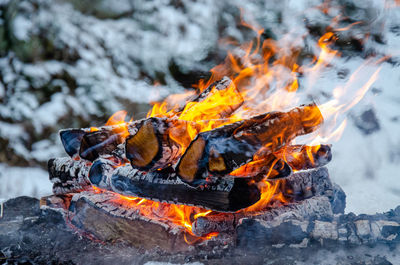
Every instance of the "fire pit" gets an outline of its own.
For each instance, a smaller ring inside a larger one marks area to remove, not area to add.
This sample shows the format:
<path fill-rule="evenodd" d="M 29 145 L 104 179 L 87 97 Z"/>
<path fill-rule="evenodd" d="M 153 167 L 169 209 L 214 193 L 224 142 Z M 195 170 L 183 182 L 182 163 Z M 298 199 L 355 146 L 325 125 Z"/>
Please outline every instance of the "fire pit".
<path fill-rule="evenodd" d="M 124 113 L 118 113 L 111 118 L 106 126 L 98 128 L 68 129 L 60 132 L 61 140 L 70 157 L 51 159 L 48 164 L 54 195 L 41 199 L 42 206 L 60 209 L 68 223 L 77 231 L 92 238 L 106 242 L 124 241 L 138 248 L 151 249 L 158 248 L 168 252 L 190 251 L 195 246 L 222 246 L 227 245 L 254 246 L 266 244 L 280 246 L 284 244 L 303 246 L 314 240 L 340 240 L 355 244 L 362 242 L 348 236 L 349 232 L 360 233 L 359 227 L 349 228 L 347 221 L 336 219 L 335 214 L 344 214 L 345 195 L 341 188 L 331 182 L 326 165 L 332 158 L 330 145 L 298 145 L 292 143 L 297 136 L 312 133 L 324 122 L 317 104 L 304 105 L 285 112 L 272 112 L 241 118 L 233 114 L 246 103 L 231 78 L 225 77 L 211 84 L 201 92 L 186 99 L 186 105 L 175 107 L 163 113 L 151 113 L 148 118 L 124 123 Z M 375 236 L 375 240 L 388 240 L 382 236 Z M 369 220 L 362 220 L 361 225 L 369 225 Z M 373 234 L 371 229 L 362 233 Z"/>
<path fill-rule="evenodd" d="M 332 158 L 330 136 L 339 134 L 344 127 L 336 125 L 337 116 L 358 102 L 375 79 L 379 70 L 375 72 L 347 106 L 338 99 L 343 93 L 336 92 L 335 99 L 321 105 L 311 102 L 306 105 L 297 105 L 295 98 L 298 82 L 295 73 L 300 71 L 294 62 L 276 60 L 274 64 L 293 69 L 284 86 L 274 89 L 270 88 L 277 70 L 268 68 L 275 45 L 266 40 L 259 50 L 252 51 L 252 43 L 241 48 L 247 51 L 244 56 L 230 54 L 225 62 L 212 70 L 213 74 L 209 80 L 200 82 L 197 91 L 168 97 L 163 103 L 156 103 L 145 119 L 125 121 L 126 112 L 120 111 L 113 115 L 105 126 L 62 130 L 60 136 L 65 150 L 69 157 L 52 159 L 47 163 L 54 194 L 41 199 L 41 206 L 59 210 L 73 230 L 101 242 L 123 242 L 140 249 L 161 249 L 169 253 L 187 252 L 199 247 L 240 246 L 253 249 L 260 245 L 305 247 L 314 242 L 342 242 L 355 245 L 364 243 L 364 237 L 373 242 L 393 240 L 393 234 L 383 235 L 377 231 L 390 224 L 368 218 L 357 220 L 343 218 L 346 197 L 342 189 L 330 180 L 328 170 L 324 167 Z M 335 37 L 328 32 L 319 41 L 323 56 L 336 54 L 329 47 Z M 319 133 L 324 124 L 326 133 Z M 333 129 L 328 134 L 326 128 Z"/>
<path fill-rule="evenodd" d="M 317 218 L 329 218 L 335 213 L 343 212 L 345 204 L 342 190 L 331 183 L 327 170 L 323 166 L 331 160 L 330 145 L 306 146 L 288 144 L 297 136 L 314 131 L 323 120 L 321 113 L 315 104 L 298 107 L 287 112 L 272 112 L 232 122 L 231 114 L 243 104 L 243 100 L 230 78 L 224 78 L 188 100 L 186 107 L 175 109 L 165 114 L 136 121 L 89 129 L 69 129 L 60 132 L 62 143 L 70 157 L 49 160 L 50 180 L 54 183 L 53 190 L 56 195 L 45 199 L 44 204 L 64 209 L 71 223 L 79 229 L 86 231 L 105 242 L 124 238 L 138 247 L 152 248 L 156 246 L 170 250 L 180 250 L 193 243 L 211 239 L 222 233 L 228 234 L 233 241 L 236 229 L 246 217 L 259 220 L 273 220 L 289 214 L 302 219 Z M 210 108 L 209 101 L 213 101 L 216 96 L 238 95 L 233 106 L 223 104 L 211 106 L 219 117 L 214 120 L 181 120 L 182 115 L 188 115 L 191 111 L 195 114 L 201 105 Z M 147 235 L 142 231 L 159 231 Z M 123 231 L 115 231 L 116 227 Z"/>

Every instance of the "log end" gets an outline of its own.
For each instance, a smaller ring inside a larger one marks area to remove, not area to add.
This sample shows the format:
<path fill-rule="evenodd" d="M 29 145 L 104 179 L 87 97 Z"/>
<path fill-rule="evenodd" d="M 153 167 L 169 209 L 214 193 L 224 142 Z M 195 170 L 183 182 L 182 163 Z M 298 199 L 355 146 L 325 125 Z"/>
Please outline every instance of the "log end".
<path fill-rule="evenodd" d="M 183 156 L 179 162 L 177 167 L 177 171 L 178 175 L 181 179 L 183 181 L 190 184 L 194 184 L 196 178 L 199 173 L 199 169 L 202 168 L 200 164 L 204 153 L 206 144 L 205 140 L 201 137 L 197 137 L 190 145 Z"/>
<path fill-rule="evenodd" d="M 72 157 L 73 156 L 79 152 L 81 141 L 85 133 L 84 130 L 80 129 L 68 129 L 64 130 L 61 130 L 59 133 L 63 147 L 67 154 Z"/>
<path fill-rule="evenodd" d="M 151 120 L 147 120 L 141 127 L 136 134 L 129 137 L 126 141 L 126 156 L 134 167 L 144 169 L 151 167 L 154 160 L 158 154 L 160 150 L 160 144 L 158 139 L 155 133 Z"/>

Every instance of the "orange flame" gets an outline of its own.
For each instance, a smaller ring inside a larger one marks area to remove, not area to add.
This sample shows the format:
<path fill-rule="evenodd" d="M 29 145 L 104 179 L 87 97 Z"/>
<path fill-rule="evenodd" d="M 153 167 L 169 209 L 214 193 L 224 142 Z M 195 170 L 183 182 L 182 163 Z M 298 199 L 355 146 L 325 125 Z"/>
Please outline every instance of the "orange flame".
<path fill-rule="evenodd" d="M 119 204 L 123 207 L 134 209 L 141 215 L 160 222 L 172 223 L 182 228 L 191 236 L 193 241 L 191 242 L 185 237 L 186 242 L 191 244 L 199 241 L 200 240 L 206 240 L 218 235 L 218 233 L 211 233 L 202 237 L 196 236 L 192 231 L 192 224 L 197 218 L 206 216 L 213 211 L 203 209 L 198 207 L 182 205 L 178 205 L 160 202 L 157 202 L 143 198 L 126 196 L 114 193 L 117 197 L 117 199 L 110 201 Z M 98 188 L 92 185 L 92 187 L 95 193 L 110 192 Z"/>

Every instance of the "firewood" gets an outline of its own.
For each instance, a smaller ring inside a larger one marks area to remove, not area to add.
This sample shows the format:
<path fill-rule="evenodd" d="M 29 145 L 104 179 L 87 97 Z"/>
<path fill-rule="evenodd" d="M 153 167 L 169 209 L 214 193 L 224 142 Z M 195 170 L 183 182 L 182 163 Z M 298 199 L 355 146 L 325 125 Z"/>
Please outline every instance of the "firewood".
<path fill-rule="evenodd" d="M 203 208 L 217 211 L 230 212 L 245 208 L 257 202 L 260 198 L 260 191 L 256 184 L 251 179 L 237 178 L 232 178 L 218 179 L 215 183 L 199 188 L 195 189 L 183 183 L 170 168 L 159 171 L 145 172 L 135 169 L 128 165 L 117 167 L 111 162 L 107 160 L 100 159 L 94 163 L 90 170 L 89 175 L 90 182 L 98 188 L 109 190 L 128 196 L 139 197 L 157 201 L 164 202 L 197 206 Z"/>
<path fill-rule="evenodd" d="M 102 129 L 87 133 L 82 137 L 79 153 L 79 156 L 82 158 L 93 162 L 96 159 L 101 155 L 111 154 L 115 150 L 116 150 L 118 145 L 122 143 L 125 139 L 122 139 L 121 133 L 116 133 L 111 130 L 107 129 Z"/>
<path fill-rule="evenodd" d="M 219 122 L 227 122 L 220 119 L 228 117 L 243 103 L 243 99 L 231 80 L 227 77 L 213 84 L 199 94 L 188 100 L 186 106 L 177 109 L 167 114 L 167 117 L 155 117 L 147 119 L 135 128 L 139 128 L 136 132 L 130 131 L 131 135 L 126 141 L 126 156 L 130 160 L 133 167 L 144 170 L 159 170 L 171 165 L 175 164 L 182 154 L 184 149 L 191 143 L 191 134 L 199 132 L 200 126 L 191 120 L 196 120 L 200 123 L 206 123 L 209 121 L 201 121 L 203 113 L 213 113 L 213 116 L 207 115 L 207 118 L 213 119 L 216 127 Z M 229 102 L 218 102 L 224 93 L 228 93 L 231 97 Z"/>
<path fill-rule="evenodd" d="M 198 134 L 189 146 L 179 161 L 177 167 L 177 171 L 180 178 L 185 182 L 191 185 L 196 186 L 207 184 L 206 178 L 210 175 L 227 175 L 241 166 L 250 162 L 254 158 L 258 159 L 274 152 L 278 150 L 298 136 L 309 133 L 317 129 L 319 125 L 323 122 L 323 118 L 316 104 L 312 104 L 296 108 L 288 112 L 275 112 L 264 114 L 221 127 L 216 129 Z"/>
<path fill-rule="evenodd" d="M 267 207 L 264 211 L 256 212 L 247 212 L 241 211 L 233 213 L 215 213 L 202 217 L 197 218 L 192 225 L 192 232 L 198 236 L 203 236 L 213 231 L 222 232 L 233 231 L 242 218 L 254 218 L 271 221 L 280 216 L 281 220 L 286 217 L 297 217 L 298 219 L 307 218 L 331 218 L 334 214 L 343 213 L 344 208 L 338 211 L 333 211 L 345 203 L 345 196 L 342 196 L 343 191 L 335 189 L 340 189 L 332 184 L 327 170 L 325 167 L 307 171 L 294 173 L 283 181 L 283 185 L 280 190 L 284 193 L 285 198 L 289 199 L 289 203 L 275 208 L 273 206 Z"/>
<path fill-rule="evenodd" d="M 148 119 L 134 121 L 125 123 L 126 124 L 99 127 L 94 130 L 92 128 L 72 129 L 68 129 L 60 131 L 60 135 L 65 151 L 72 157 L 78 153 L 82 158 L 93 161 L 101 155 L 109 154 L 121 143 L 125 142 L 125 138 L 121 136 L 121 127 L 125 127 L 128 131 L 130 135 L 135 135 L 142 126 L 144 131 L 148 126 L 143 127 L 143 124 L 149 125 Z M 202 92 L 190 98 L 185 106 L 176 109 L 164 115 L 167 118 L 177 121 L 183 110 L 186 117 L 190 116 L 194 113 L 198 112 L 198 108 L 193 103 L 203 102 L 204 111 L 208 111 L 212 107 L 216 114 L 216 118 L 222 118 L 228 116 L 244 103 L 242 98 L 234 86 L 232 81 L 227 76 L 220 81 L 214 83 Z M 228 89 L 235 97 L 232 104 L 220 104 L 216 107 L 208 102 L 210 97 L 215 96 L 216 93 L 223 93 Z M 178 139 L 187 145 L 191 142 L 186 130 L 186 126 L 170 128 L 170 136 L 169 140 L 173 142 L 173 139 Z M 141 167 L 137 161 L 133 161 Z M 173 160 L 176 158 L 167 159 L 166 160 Z M 160 147 L 151 147 L 155 149 Z M 156 165 L 154 169 L 158 169 Z M 163 160 L 162 156 L 160 159 Z"/>
<path fill-rule="evenodd" d="M 59 158 L 51 159 L 48 162 L 48 166 L 49 178 L 53 185 L 53 194 L 63 194 L 82 191 L 88 188 L 90 184 L 88 177 L 88 173 L 90 168 L 91 163 L 87 161 L 81 160 L 76 161 L 68 157 L 63 158 Z"/>
<path fill-rule="evenodd" d="M 327 164 L 332 159 L 332 155 L 330 145 L 307 146 L 303 145 L 292 145 L 290 146 L 286 146 L 278 151 L 274 153 L 275 155 L 288 163 L 292 169 L 297 170 L 302 170 L 314 168 L 323 166 Z"/>
<path fill-rule="evenodd" d="M 185 235 L 180 229 L 171 227 L 171 224 L 162 223 L 142 216 L 133 210 L 121 206 L 118 202 L 118 195 L 111 193 L 104 192 L 99 194 L 88 192 L 84 192 L 74 195 L 69 208 L 72 218 L 71 223 L 80 229 L 91 234 L 96 238 L 104 242 L 113 243 L 124 241 L 128 241 L 131 245 L 141 249 L 150 250 L 157 248 L 170 252 L 175 252 L 187 250 L 189 246 L 185 241 Z"/>
<path fill-rule="evenodd" d="M 85 130 L 83 129 L 68 129 L 64 130 L 61 130 L 59 133 L 63 146 L 67 154 L 72 157 L 73 156 L 78 153 L 80 148 L 81 142 L 82 139 L 85 134 Z"/>
<path fill-rule="evenodd" d="M 119 125 L 114 125 L 104 126 L 97 128 L 65 129 L 60 131 L 60 135 L 61 141 L 66 152 L 71 157 L 83 154 L 84 158 L 93 162 L 99 155 L 106 154 L 111 154 L 110 152 L 114 150 L 115 145 L 124 142 L 123 131 L 131 129 L 133 131 L 135 131 L 134 127 L 144 120 L 136 120 L 138 121 L 129 122 Z M 109 147 L 106 145 L 112 145 Z M 119 137 L 113 136 L 118 135 Z"/>

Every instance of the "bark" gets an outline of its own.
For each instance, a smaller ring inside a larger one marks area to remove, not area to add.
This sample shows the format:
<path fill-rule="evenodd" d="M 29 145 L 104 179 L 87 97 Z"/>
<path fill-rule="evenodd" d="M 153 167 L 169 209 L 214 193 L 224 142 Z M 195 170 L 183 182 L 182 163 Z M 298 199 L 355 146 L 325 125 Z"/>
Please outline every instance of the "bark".
<path fill-rule="evenodd" d="M 59 158 L 51 159 L 48 162 L 48 166 L 49 178 L 53 185 L 53 194 L 63 194 L 73 192 L 77 192 L 82 191 L 86 189 L 91 185 L 88 178 L 88 175 L 91 164 L 90 162 L 82 160 L 74 160 L 68 157 L 63 158 Z"/>
<path fill-rule="evenodd" d="M 333 218 L 333 214 L 343 213 L 344 209 L 346 196 L 339 186 L 333 185 L 330 180 L 328 172 L 326 168 L 321 168 L 303 172 L 298 172 L 292 175 L 288 178 L 282 181 L 281 190 L 290 201 L 290 203 L 286 205 L 279 204 L 275 206 L 272 200 L 270 208 L 264 211 L 255 213 L 245 212 L 242 211 L 229 214 L 210 214 L 204 217 L 200 217 L 193 223 L 192 230 L 196 235 L 201 236 L 208 234 L 213 231 L 224 232 L 233 231 L 242 218 L 254 218 L 272 221 L 277 217 L 284 218 L 311 219 L 315 218 L 322 219 L 328 219 Z M 290 190 L 290 194 L 287 194 L 286 190 Z"/>
<path fill-rule="evenodd" d="M 172 170 L 166 169 L 162 171 L 144 172 L 133 168 L 128 165 L 116 167 L 108 161 L 98 160 L 93 165 L 89 173 L 89 178 L 92 184 L 100 188 L 116 192 L 124 195 L 144 198 L 157 201 L 164 202 L 197 206 L 202 208 L 225 212 L 230 212 L 245 208 L 257 202 L 260 198 L 260 191 L 256 184 L 247 179 L 239 178 L 232 178 L 220 179 L 214 183 L 197 189 L 188 186 L 181 181 Z"/>
<path fill-rule="evenodd" d="M 83 192 L 73 196 L 69 210 L 72 214 L 71 219 L 72 224 L 78 228 L 93 235 L 99 240 L 110 243 L 124 241 L 128 241 L 131 245 L 141 249 L 151 250 L 155 248 L 160 248 L 163 250 L 171 252 L 188 250 L 189 245 L 184 242 L 184 233 L 180 230 L 170 225 L 147 218 L 128 208 L 121 207 L 117 202 L 119 197 L 111 193 L 102 193 L 98 194 L 89 192 Z"/>

